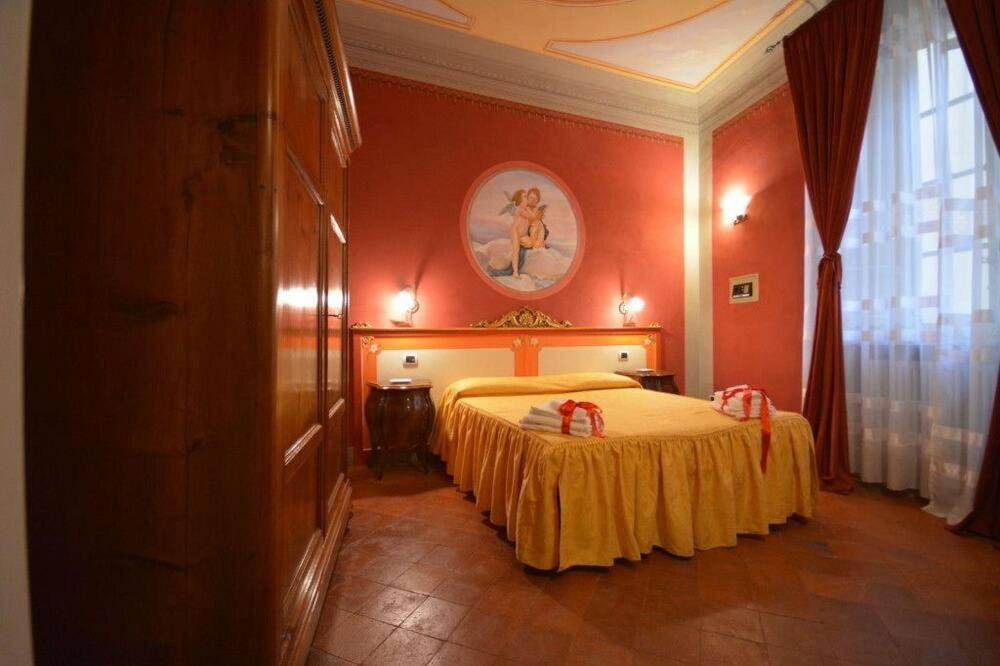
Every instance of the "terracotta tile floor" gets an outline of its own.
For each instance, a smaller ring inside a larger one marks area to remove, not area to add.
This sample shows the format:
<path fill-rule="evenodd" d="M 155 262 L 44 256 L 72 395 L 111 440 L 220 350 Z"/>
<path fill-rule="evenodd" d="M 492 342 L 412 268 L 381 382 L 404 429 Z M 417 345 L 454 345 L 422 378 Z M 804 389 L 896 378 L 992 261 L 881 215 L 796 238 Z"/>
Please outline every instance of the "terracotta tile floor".
<path fill-rule="evenodd" d="M 877 488 L 861 487 L 851 497 L 822 493 L 818 516 L 809 522 L 793 521 L 764 538 L 741 538 L 737 548 L 705 551 L 686 561 L 657 551 L 637 563 L 622 562 L 609 569 L 576 569 L 557 575 L 528 571 L 517 563 L 512 549 L 440 472 L 389 471 L 381 483 L 361 468 L 355 474 L 354 512 L 324 607 L 310 657 L 309 666 L 340 664 L 694 664 L 1000 664 L 1000 552 L 989 541 L 953 536 L 913 498 L 892 495 Z"/>

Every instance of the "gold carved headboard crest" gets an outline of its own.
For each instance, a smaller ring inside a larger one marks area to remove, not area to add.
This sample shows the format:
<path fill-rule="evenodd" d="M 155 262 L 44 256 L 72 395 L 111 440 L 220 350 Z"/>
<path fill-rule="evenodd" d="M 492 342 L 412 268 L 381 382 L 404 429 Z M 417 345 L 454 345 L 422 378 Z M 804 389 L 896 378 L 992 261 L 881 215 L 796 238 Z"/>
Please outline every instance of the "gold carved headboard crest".
<path fill-rule="evenodd" d="M 544 313 L 527 306 L 522 307 L 493 320 L 482 320 L 470 326 L 477 328 L 567 328 L 572 327 L 571 322 L 565 320 L 559 321 Z"/>

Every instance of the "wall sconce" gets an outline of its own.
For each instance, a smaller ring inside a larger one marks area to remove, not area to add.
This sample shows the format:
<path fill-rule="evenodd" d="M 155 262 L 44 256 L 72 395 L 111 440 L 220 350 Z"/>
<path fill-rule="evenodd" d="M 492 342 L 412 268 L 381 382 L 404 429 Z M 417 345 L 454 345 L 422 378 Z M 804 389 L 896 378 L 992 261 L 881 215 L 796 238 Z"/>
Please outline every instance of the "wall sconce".
<path fill-rule="evenodd" d="M 407 287 L 396 294 L 393 300 L 393 306 L 392 321 L 398 325 L 412 326 L 412 317 L 419 309 L 419 303 L 416 298 L 414 289 L 411 287 Z"/>
<path fill-rule="evenodd" d="M 744 190 L 737 188 L 731 190 L 724 195 L 721 201 L 724 219 L 734 225 L 739 224 L 749 219 L 747 212 L 748 206 L 751 200 L 751 196 L 746 194 Z"/>
<path fill-rule="evenodd" d="M 634 315 L 644 309 L 645 303 L 643 299 L 637 296 L 631 296 L 625 295 L 620 303 L 618 308 L 623 317 L 623 326 L 634 326 Z"/>

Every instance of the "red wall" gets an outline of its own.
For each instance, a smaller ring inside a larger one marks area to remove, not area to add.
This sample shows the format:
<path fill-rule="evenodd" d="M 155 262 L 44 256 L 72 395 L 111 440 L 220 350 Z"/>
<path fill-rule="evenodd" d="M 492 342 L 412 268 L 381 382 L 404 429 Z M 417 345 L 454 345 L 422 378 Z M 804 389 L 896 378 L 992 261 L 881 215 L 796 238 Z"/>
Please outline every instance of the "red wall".
<path fill-rule="evenodd" d="M 804 184 L 791 99 L 786 86 L 781 87 L 714 132 L 712 150 L 714 219 L 713 238 L 714 385 L 718 389 L 741 383 L 751 383 L 766 388 L 779 408 L 797 411 L 801 408 L 804 228 Z M 752 198 L 748 211 L 751 219 L 736 226 L 722 219 L 721 198 L 733 186 L 741 186 Z M 731 305 L 728 301 L 728 278 L 749 273 L 759 273 L 759 302 Z"/>
<path fill-rule="evenodd" d="M 683 203 L 682 140 L 355 69 L 352 76 L 364 145 L 352 156 L 349 178 L 351 241 L 349 249 L 351 322 L 367 321 L 377 326 L 389 326 L 389 301 L 402 288 L 415 284 L 420 307 L 413 324 L 418 327 L 466 326 L 481 319 L 494 318 L 524 303 L 579 326 L 617 326 L 622 323 L 617 307 L 622 291 L 642 296 L 647 304 L 637 323 L 660 322 L 664 329 L 664 364 L 683 378 Z M 582 212 L 586 237 L 581 267 L 563 290 L 539 300 L 521 301 L 500 294 L 480 279 L 463 250 L 460 216 L 467 190 L 484 171 L 496 164 L 513 160 L 534 162 L 560 175 L 575 196 Z"/>

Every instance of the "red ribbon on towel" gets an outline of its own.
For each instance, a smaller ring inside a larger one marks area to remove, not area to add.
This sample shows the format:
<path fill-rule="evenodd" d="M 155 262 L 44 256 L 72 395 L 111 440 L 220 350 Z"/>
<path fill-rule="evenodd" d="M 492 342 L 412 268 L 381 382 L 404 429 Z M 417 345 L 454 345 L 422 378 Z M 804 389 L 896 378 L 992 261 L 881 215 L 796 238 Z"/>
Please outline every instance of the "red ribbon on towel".
<path fill-rule="evenodd" d="M 559 406 L 559 412 L 562 416 L 562 420 L 561 429 L 563 434 L 569 434 L 571 425 L 572 415 L 577 408 L 583 409 L 589 417 L 592 428 L 593 436 L 604 438 L 604 422 L 601 408 L 592 402 L 577 402 L 573 400 L 567 400 Z"/>
<path fill-rule="evenodd" d="M 753 393 L 755 391 L 759 392 L 761 397 L 760 406 L 761 436 L 762 442 L 761 467 L 762 472 L 766 472 L 767 460 L 769 452 L 771 436 L 771 427 L 770 414 L 771 400 L 763 388 L 748 385 L 729 389 L 722 394 L 722 408 L 725 409 L 728 400 L 742 393 L 744 416 L 741 421 L 749 420 L 751 414 Z"/>

